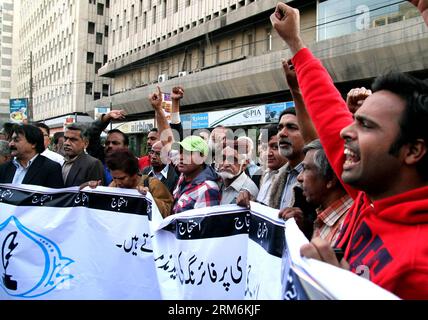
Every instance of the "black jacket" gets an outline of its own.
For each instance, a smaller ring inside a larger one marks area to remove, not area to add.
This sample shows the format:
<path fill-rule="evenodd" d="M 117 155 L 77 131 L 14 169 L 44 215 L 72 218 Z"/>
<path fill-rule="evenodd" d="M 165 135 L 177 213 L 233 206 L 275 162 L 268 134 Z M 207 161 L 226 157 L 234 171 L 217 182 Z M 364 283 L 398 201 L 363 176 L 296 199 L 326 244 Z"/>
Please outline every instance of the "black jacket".
<path fill-rule="evenodd" d="M 171 164 L 170 163 L 168 170 L 166 180 L 163 176 L 160 181 L 167 187 L 171 194 L 173 194 L 173 192 L 178 182 L 179 177 L 173 165 Z M 149 174 L 152 169 L 151 165 L 150 167 L 143 168 L 142 173 L 144 175 L 148 175 L 155 178 L 154 174 Z"/>
<path fill-rule="evenodd" d="M 58 163 L 47 158 L 39 154 L 33 162 L 29 168 L 21 184 L 28 184 L 41 186 L 51 188 L 63 188 L 64 186 L 61 167 Z M 16 167 L 12 161 L 8 161 L 0 166 L 0 183 L 12 183 L 16 171 Z"/>

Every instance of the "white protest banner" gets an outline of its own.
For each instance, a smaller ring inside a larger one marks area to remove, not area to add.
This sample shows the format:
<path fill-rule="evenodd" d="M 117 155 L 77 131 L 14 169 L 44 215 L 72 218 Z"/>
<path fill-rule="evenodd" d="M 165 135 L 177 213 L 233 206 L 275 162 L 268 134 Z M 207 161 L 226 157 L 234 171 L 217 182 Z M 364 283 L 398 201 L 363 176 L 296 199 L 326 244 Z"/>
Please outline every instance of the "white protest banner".
<path fill-rule="evenodd" d="M 153 242 L 153 247 L 159 257 L 156 262 L 162 289 L 162 298 L 167 299 L 243 299 L 245 288 L 248 234 L 249 230 L 249 214 L 247 209 L 233 205 L 229 205 L 191 210 L 180 214 L 167 217 L 159 228 L 165 228 L 157 232 Z"/>
<path fill-rule="evenodd" d="M 285 223 L 277 218 L 278 211 L 256 203 L 251 203 L 251 210 L 233 205 L 219 206 L 192 210 L 163 219 L 160 214 L 150 194 L 143 196 L 135 190 L 99 187 L 92 189 L 87 188 L 79 192 L 78 188 L 56 189 L 22 185 L 16 186 L 2 184 L 0 188 L 0 288 L 0 300 L 11 299 L 214 299 L 219 300 L 266 299 L 392 299 L 396 297 L 370 282 L 351 273 L 317 261 L 300 257 L 300 246 L 308 242 L 293 220 L 289 220 Z"/>
<path fill-rule="evenodd" d="M 253 202 L 250 210 L 234 205 L 228 205 L 192 210 L 166 218 L 160 226 L 153 241 L 153 247 L 156 252 L 157 259 L 158 277 L 161 283 L 162 295 L 165 299 L 280 299 L 282 294 L 281 277 L 281 259 L 284 241 L 283 222 L 276 217 L 279 211 Z"/>
<path fill-rule="evenodd" d="M 289 265 L 289 272 L 284 273 L 288 281 L 284 287 L 284 298 L 292 300 L 297 299 L 322 299 L 355 300 L 394 300 L 400 298 L 364 278 L 357 275 L 351 272 L 317 260 L 304 258 L 300 256 L 300 247 L 309 242 L 298 228 L 294 219 L 288 219 L 285 224 L 285 231 L 287 254 L 284 260 L 289 260 L 284 264 Z"/>
<path fill-rule="evenodd" d="M 151 239 L 150 220 L 160 216 L 156 206 L 149 195 L 145 198 L 135 190 L 105 188 L 89 189 L 79 193 L 77 188 L 61 189 L 49 189 L 33 186 L 24 186 L 0 185 L 0 250 L 2 264 L 0 300 L 11 299 L 160 299 L 160 292 L 156 276 Z"/>
<path fill-rule="evenodd" d="M 262 300 L 266 299 L 275 300 L 282 299 L 282 258 L 284 246 L 284 221 L 278 218 L 278 210 L 251 201 L 250 229 L 248 245 L 247 266 L 247 282 L 245 292 L 245 299 Z"/>

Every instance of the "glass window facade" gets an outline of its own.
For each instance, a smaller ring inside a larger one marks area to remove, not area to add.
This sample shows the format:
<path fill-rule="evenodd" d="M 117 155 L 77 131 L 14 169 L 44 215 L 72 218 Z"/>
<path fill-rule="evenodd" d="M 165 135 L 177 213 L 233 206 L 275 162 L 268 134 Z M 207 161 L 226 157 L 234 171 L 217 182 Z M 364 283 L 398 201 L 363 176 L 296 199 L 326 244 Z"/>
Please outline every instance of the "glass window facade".
<path fill-rule="evenodd" d="M 376 0 L 329 0 L 325 1 L 319 1 L 317 13 L 317 40 L 319 41 L 341 36 L 355 32 L 385 25 L 416 17 L 420 17 L 419 13 L 415 7 L 406 1 Z"/>

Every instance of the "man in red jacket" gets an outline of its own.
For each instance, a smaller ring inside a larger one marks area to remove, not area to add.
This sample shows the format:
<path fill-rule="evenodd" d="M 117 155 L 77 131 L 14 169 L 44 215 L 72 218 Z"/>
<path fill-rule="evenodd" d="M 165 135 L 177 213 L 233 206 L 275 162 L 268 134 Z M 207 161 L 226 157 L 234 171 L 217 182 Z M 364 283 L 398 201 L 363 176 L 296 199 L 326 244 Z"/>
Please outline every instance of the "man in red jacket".
<path fill-rule="evenodd" d="M 390 74 L 376 79 L 373 88 L 374 93 L 366 99 L 353 118 L 327 71 L 304 45 L 299 30 L 299 11 L 280 2 L 271 18 L 273 26 L 288 45 L 293 55 L 293 63 L 307 108 L 317 130 L 328 157 L 338 177 L 342 178 L 348 193 L 355 199 L 337 245 L 346 251 L 344 257 L 351 271 L 369 270 L 370 280 L 402 298 L 417 299 L 428 299 L 428 129 L 428 85 L 422 81 L 401 73 Z M 304 256 L 316 258 L 340 266 L 333 251 L 326 241 L 317 238 L 300 249 Z"/>

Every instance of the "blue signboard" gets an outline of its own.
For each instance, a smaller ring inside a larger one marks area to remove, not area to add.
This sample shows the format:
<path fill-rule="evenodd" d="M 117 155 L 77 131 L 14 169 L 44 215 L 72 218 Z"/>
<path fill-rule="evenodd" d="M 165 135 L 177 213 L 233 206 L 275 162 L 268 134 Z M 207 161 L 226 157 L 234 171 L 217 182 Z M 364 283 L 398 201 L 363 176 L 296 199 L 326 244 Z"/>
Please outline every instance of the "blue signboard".
<path fill-rule="evenodd" d="M 220 112 L 213 112 L 209 113 L 205 113 L 189 114 L 181 115 L 181 120 L 184 130 L 193 129 L 202 129 L 210 127 L 209 118 L 209 114 L 212 122 L 213 115 Z M 274 103 L 265 105 L 265 123 L 275 123 L 279 122 L 279 116 L 283 110 L 287 108 L 294 107 L 294 101 L 286 101 L 288 102 Z M 244 108 L 239 109 L 234 109 L 230 112 L 243 112 Z M 257 106 L 251 109 L 258 110 L 260 106 Z"/>
<path fill-rule="evenodd" d="M 26 98 L 20 98 L 18 99 L 10 99 L 10 120 L 13 122 L 17 123 L 21 123 L 25 120 L 27 119 L 27 115 L 28 99 Z"/>
<path fill-rule="evenodd" d="M 181 120 L 183 127 L 183 129 L 199 129 L 208 128 L 209 126 L 208 117 L 208 113 L 198 113 L 196 114 L 191 114 L 181 115 Z"/>
<path fill-rule="evenodd" d="M 193 114 L 191 117 L 192 129 L 200 129 L 207 128 L 209 127 L 208 114 L 209 113 L 200 113 L 198 114 Z"/>

